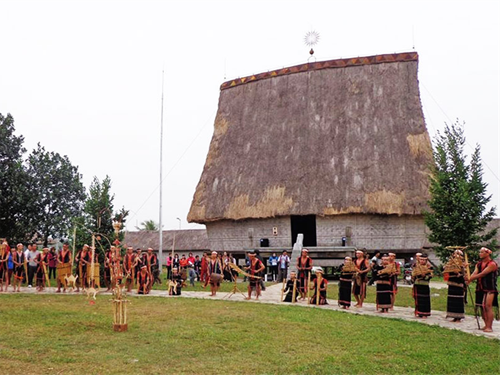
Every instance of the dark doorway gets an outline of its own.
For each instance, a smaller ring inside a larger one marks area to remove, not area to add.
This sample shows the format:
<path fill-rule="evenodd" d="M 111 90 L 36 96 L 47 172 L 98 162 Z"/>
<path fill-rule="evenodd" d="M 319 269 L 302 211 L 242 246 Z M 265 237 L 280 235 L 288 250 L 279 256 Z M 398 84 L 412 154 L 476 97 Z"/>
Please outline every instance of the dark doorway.
<path fill-rule="evenodd" d="M 303 243 L 304 247 L 310 246 L 314 247 L 317 246 L 316 229 L 316 219 L 315 215 L 306 215 L 304 216 L 291 216 L 292 247 L 294 245 L 297 239 L 297 235 L 301 232 L 304 236 L 304 240 Z"/>

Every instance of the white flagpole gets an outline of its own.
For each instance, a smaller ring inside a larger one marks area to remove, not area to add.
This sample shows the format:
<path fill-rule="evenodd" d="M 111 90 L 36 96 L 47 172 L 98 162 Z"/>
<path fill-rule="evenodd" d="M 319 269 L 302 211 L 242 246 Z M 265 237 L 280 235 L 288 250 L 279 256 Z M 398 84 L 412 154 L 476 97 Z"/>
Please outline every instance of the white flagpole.
<path fill-rule="evenodd" d="M 162 248 L 163 243 L 162 242 L 162 184 L 163 180 L 162 175 L 162 170 L 163 148 L 163 128 L 164 96 L 164 69 L 162 69 L 162 84 L 161 107 L 161 120 L 160 143 L 160 176 L 159 199 L 159 249 L 158 262 L 159 272 L 162 272 L 163 259 Z"/>

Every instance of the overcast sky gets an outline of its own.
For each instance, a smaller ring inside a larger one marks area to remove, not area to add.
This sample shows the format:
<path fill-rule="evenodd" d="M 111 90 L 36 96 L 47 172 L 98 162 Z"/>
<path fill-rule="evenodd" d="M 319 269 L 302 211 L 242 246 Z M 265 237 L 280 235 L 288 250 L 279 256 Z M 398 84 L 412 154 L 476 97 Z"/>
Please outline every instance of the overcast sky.
<path fill-rule="evenodd" d="M 499 113 L 500 78 L 500 1 L 488 1 L 184 1 L 0 1 L 0 114 L 13 114 L 17 133 L 25 136 L 25 146 L 30 152 L 39 141 L 48 150 L 66 154 L 83 175 L 86 188 L 95 175 L 102 180 L 107 174 L 112 179 L 116 210 L 123 206 L 131 211 L 127 228 L 131 230 L 143 220 L 159 218 L 159 161 L 162 72 L 164 68 L 164 154 L 163 221 L 165 229 L 201 227 L 185 221 L 203 167 L 211 138 L 221 83 L 229 79 L 307 62 L 309 49 L 304 43 L 304 35 L 312 29 L 321 35 L 315 54 L 317 61 L 416 50 L 419 54 L 419 76 L 421 97 L 428 130 L 432 138 L 443 125 L 459 119 L 465 122 L 469 152 L 476 143 L 481 145 L 485 179 L 498 214 L 500 192 Z"/>

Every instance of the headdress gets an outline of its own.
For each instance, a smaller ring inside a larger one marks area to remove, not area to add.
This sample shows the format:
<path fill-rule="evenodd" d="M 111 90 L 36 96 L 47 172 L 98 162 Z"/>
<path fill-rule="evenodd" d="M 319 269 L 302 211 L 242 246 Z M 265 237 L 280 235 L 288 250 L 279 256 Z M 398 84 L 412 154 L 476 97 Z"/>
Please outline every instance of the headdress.
<path fill-rule="evenodd" d="M 320 273 L 324 274 L 324 269 L 323 271 L 322 267 L 313 267 L 312 271 L 315 273 Z"/>
<path fill-rule="evenodd" d="M 482 247 L 480 250 L 480 251 L 484 251 L 489 254 L 492 254 L 492 251 L 489 249 L 485 247 Z"/>

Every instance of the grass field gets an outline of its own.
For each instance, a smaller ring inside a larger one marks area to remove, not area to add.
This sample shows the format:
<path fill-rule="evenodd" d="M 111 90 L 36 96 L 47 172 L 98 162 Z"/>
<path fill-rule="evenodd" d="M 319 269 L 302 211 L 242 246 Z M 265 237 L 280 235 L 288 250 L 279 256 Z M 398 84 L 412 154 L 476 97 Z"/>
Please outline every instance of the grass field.
<path fill-rule="evenodd" d="M 21 294 L 17 295 L 0 295 L 0 314 L 3 324 L 0 334 L 0 374 L 295 374 L 491 374 L 499 372 L 500 358 L 498 341 L 470 335 L 457 331 L 410 322 L 315 309 L 247 303 L 174 298 L 148 298 L 132 297 L 129 309 L 129 332 L 113 333 L 110 296 L 99 296 L 95 305 L 89 305 L 85 296 L 37 295 Z"/>

